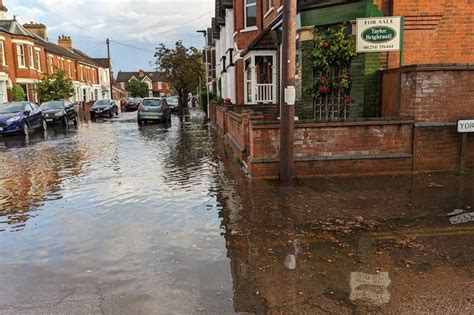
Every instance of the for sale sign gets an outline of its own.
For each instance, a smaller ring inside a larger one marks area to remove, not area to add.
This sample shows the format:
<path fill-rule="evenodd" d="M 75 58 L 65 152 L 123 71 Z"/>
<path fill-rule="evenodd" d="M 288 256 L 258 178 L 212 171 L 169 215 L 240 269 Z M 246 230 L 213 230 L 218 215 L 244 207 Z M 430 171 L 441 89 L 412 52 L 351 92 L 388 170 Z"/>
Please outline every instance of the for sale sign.
<path fill-rule="evenodd" d="M 358 53 L 375 52 L 400 51 L 402 43 L 402 17 L 383 17 L 381 18 L 361 18 L 357 19 L 357 35 L 356 44 Z"/>

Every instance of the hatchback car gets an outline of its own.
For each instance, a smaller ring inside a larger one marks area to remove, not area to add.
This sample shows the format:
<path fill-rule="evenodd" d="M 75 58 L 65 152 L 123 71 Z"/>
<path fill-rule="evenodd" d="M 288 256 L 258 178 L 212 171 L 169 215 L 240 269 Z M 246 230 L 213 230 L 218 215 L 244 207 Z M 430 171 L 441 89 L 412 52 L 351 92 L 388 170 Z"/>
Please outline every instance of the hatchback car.
<path fill-rule="evenodd" d="M 171 116 L 169 108 L 165 99 L 159 98 L 144 98 L 141 104 L 138 109 L 137 118 L 139 124 L 149 122 L 147 121 L 166 122 L 170 122 Z"/>
<path fill-rule="evenodd" d="M 91 108 L 90 111 L 91 118 L 94 118 L 98 116 L 107 116 L 111 118 L 115 115 L 118 115 L 119 111 L 118 107 L 115 101 L 109 99 L 107 100 L 97 100 Z"/>
<path fill-rule="evenodd" d="M 166 100 L 168 105 L 171 112 L 176 112 L 178 109 L 178 97 L 174 96 L 170 97 L 169 96 Z"/>
<path fill-rule="evenodd" d="M 129 110 L 132 111 L 137 110 L 140 104 L 141 100 L 140 98 L 129 98 L 126 105 L 126 110 L 129 111 Z"/>
<path fill-rule="evenodd" d="M 37 128 L 43 130 L 47 129 L 46 121 L 40 108 L 36 104 L 26 101 L 21 102 L 13 102 L 0 104 L 0 134 L 7 134 L 20 133 L 24 135 L 29 135 L 29 130 Z"/>
<path fill-rule="evenodd" d="M 60 101 L 52 101 L 43 103 L 40 107 L 43 113 L 47 123 L 60 123 L 66 126 L 72 121 L 76 127 L 78 123 L 78 116 L 73 103 L 69 101 Z"/>

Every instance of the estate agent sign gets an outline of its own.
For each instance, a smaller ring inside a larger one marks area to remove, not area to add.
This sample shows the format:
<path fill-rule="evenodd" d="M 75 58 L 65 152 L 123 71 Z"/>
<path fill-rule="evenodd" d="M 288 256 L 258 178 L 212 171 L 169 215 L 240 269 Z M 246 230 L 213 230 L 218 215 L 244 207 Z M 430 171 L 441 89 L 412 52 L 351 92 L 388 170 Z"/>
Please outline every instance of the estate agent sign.
<path fill-rule="evenodd" d="M 401 17 L 383 17 L 379 18 L 361 18 L 357 19 L 357 37 L 356 44 L 358 53 L 377 52 L 400 51 L 402 43 L 402 36 L 403 29 Z"/>

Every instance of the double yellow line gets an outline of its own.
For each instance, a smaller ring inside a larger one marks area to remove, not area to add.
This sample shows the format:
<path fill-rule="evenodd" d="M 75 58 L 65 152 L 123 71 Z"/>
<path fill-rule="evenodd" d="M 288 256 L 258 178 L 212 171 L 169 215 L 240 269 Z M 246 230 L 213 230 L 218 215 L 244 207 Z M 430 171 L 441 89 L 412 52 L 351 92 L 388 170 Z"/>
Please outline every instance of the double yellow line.
<path fill-rule="evenodd" d="M 453 227 L 431 228 L 427 228 L 412 230 L 413 229 L 401 230 L 394 232 L 386 232 L 372 233 L 372 234 L 376 240 L 387 240 L 398 239 L 401 237 L 422 237 L 445 236 L 473 235 L 474 235 L 474 226 L 464 227 Z"/>

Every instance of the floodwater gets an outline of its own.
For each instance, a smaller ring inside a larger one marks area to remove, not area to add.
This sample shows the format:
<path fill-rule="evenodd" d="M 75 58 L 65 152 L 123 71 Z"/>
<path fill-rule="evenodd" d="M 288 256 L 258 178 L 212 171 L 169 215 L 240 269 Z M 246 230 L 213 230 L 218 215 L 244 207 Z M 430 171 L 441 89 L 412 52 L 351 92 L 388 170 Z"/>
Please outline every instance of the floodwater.
<path fill-rule="evenodd" d="M 138 126 L 134 113 L 126 113 L 112 120 L 84 121 L 76 128 L 52 128 L 45 133 L 36 132 L 27 139 L 19 137 L 0 138 L 0 314 L 52 314 L 180 314 L 279 313 L 317 314 L 328 313 L 345 314 L 360 313 L 412 314 L 416 313 L 471 314 L 474 308 L 474 173 L 461 176 L 443 174 L 394 177 L 300 179 L 287 188 L 273 181 L 251 181 L 245 178 L 236 162 L 196 111 L 183 121 L 174 116 L 171 126 L 150 125 Z"/>

